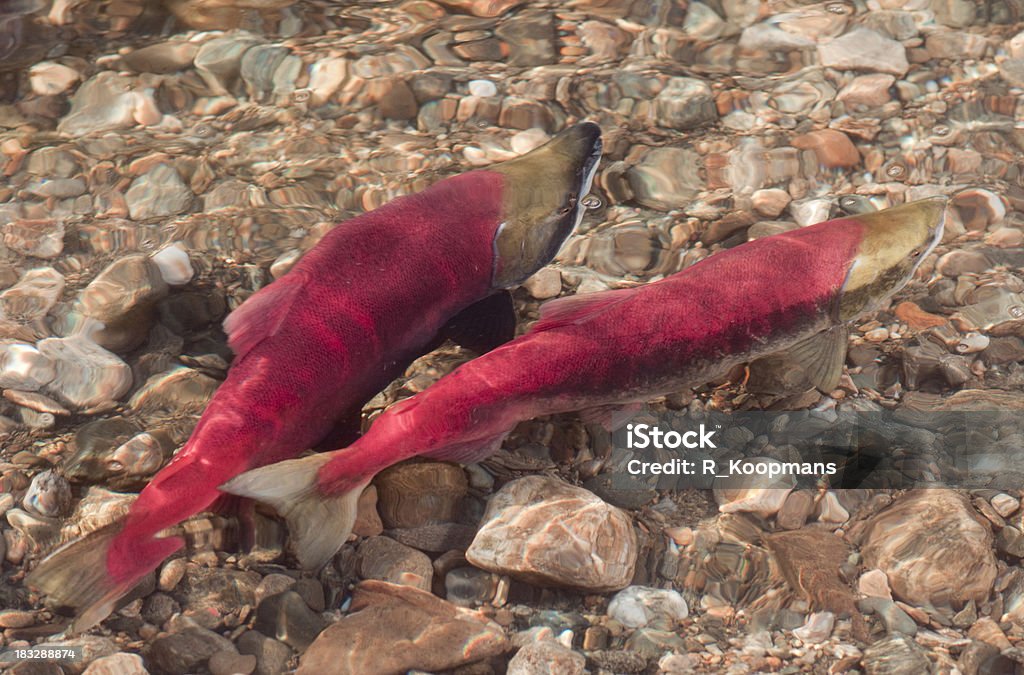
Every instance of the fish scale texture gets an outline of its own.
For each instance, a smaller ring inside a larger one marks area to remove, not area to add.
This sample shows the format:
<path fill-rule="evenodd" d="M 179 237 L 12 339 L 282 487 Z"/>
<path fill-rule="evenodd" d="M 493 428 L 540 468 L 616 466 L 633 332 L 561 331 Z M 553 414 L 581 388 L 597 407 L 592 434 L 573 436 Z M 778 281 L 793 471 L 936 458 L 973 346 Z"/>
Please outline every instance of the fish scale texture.
<path fill-rule="evenodd" d="M 397 200 L 336 227 L 286 275 L 255 294 L 225 323 L 239 355 L 185 447 L 147 486 L 133 506 L 122 532 L 112 541 L 107 558 L 108 573 L 117 583 L 137 579 L 181 544 L 175 540 L 155 542 L 151 536 L 210 506 L 220 494 L 218 486 L 245 470 L 295 456 L 325 437 L 336 420 L 353 412 L 397 375 L 429 342 L 448 318 L 489 293 L 493 258 L 493 240 L 502 216 L 502 175 L 479 170 L 448 179 L 423 192 Z"/>

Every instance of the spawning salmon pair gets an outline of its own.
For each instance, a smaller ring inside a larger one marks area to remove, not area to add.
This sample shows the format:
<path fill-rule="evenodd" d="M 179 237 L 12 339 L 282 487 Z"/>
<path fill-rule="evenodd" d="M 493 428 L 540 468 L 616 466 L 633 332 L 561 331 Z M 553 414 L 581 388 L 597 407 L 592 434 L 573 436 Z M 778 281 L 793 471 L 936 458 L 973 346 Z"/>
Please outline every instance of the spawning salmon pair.
<path fill-rule="evenodd" d="M 540 318 L 524 336 L 511 340 L 516 322 L 507 290 L 549 262 L 581 218 L 601 151 L 600 128 L 587 122 L 568 129 L 537 150 L 495 167 L 456 176 L 337 226 L 286 275 L 258 292 L 224 322 L 236 359 L 188 442 L 141 493 L 125 519 L 56 550 L 32 574 L 28 582 L 49 594 L 52 603 L 77 609 L 73 631 L 83 630 L 107 617 L 119 598 L 184 542 L 163 531 L 233 495 L 268 502 L 287 520 L 294 554 L 304 567 L 315 568 L 330 559 L 351 533 L 359 493 L 381 469 L 414 456 L 473 463 L 496 451 L 515 424 L 537 416 L 578 410 L 627 407 L 718 378 L 736 365 L 785 350 L 798 356 L 821 388 L 835 388 L 845 357 L 845 323 L 875 308 L 905 284 L 942 236 L 945 199 L 934 198 L 879 212 L 842 218 L 754 241 L 726 250 L 663 280 L 635 288 L 558 299 L 543 305 Z M 404 370 L 412 360 L 448 336 L 482 354 L 416 395 L 391 406 L 360 438 L 355 435 L 362 405 Z M 327 437 L 357 439 L 343 449 L 292 460 Z"/>

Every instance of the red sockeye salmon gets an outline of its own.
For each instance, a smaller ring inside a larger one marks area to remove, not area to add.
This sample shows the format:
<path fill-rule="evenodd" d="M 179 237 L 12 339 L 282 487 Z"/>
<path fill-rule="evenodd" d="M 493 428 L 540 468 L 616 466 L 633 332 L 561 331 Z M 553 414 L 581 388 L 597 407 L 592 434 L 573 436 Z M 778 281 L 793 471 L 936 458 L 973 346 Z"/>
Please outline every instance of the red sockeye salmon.
<path fill-rule="evenodd" d="M 227 318 L 224 325 L 236 358 L 186 444 L 143 490 L 125 519 L 55 551 L 32 573 L 29 583 L 49 594 L 51 603 L 78 609 L 73 631 L 83 630 L 107 616 L 119 598 L 184 543 L 179 536 L 161 536 L 161 532 L 208 508 L 222 496 L 218 486 L 246 470 L 291 458 L 322 441 L 336 426 L 358 421 L 361 407 L 427 349 L 446 325 L 452 337 L 479 352 L 512 338 L 516 324 L 510 298 L 494 293 L 520 283 L 549 261 L 579 221 L 601 152 L 600 129 L 591 122 L 568 128 L 546 144 L 515 160 L 445 179 L 421 193 L 407 196 L 336 226 L 285 275 L 256 293 Z M 473 312 L 486 315 L 483 323 L 471 321 Z"/>

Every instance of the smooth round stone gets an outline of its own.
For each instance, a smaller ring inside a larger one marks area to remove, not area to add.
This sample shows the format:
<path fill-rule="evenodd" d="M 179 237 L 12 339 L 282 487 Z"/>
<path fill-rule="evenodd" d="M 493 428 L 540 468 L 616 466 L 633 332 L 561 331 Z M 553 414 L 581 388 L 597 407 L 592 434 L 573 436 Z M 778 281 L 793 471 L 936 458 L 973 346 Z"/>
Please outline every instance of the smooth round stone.
<path fill-rule="evenodd" d="M 82 292 L 79 299 L 86 315 L 106 323 L 114 323 L 142 307 L 148 307 L 167 294 L 167 286 L 157 265 L 143 254 L 130 254 L 112 263 L 96 276 Z"/>
<path fill-rule="evenodd" d="M 43 61 L 32 66 L 29 70 L 29 80 L 33 93 L 42 96 L 55 96 L 68 90 L 81 77 L 77 71 L 65 65 L 50 61 Z"/>
<path fill-rule="evenodd" d="M 84 670 L 83 675 L 148 675 L 149 671 L 145 668 L 142 656 L 135 654 L 122 652 L 102 657 L 95 660 Z"/>
<path fill-rule="evenodd" d="M 47 517 L 53 517 L 63 515 L 69 511 L 72 498 L 70 485 L 64 477 L 52 470 L 46 470 L 34 476 L 22 501 L 23 506 L 30 512 Z"/>
<path fill-rule="evenodd" d="M 543 129 L 537 128 L 531 128 L 517 133 L 511 138 L 510 143 L 511 149 L 518 154 L 525 154 L 542 145 L 549 140 L 549 136 Z"/>
<path fill-rule="evenodd" d="M 797 483 L 795 477 L 790 474 L 780 474 L 772 477 L 767 474 L 772 464 L 783 464 L 777 460 L 764 457 L 753 457 L 741 461 L 742 466 L 751 465 L 756 467 L 750 475 L 735 474 L 715 479 L 713 492 L 721 513 L 750 512 L 766 517 L 770 517 L 778 512 Z M 756 473 L 764 467 L 765 474 Z"/>
<path fill-rule="evenodd" d="M 0 389 L 13 389 L 34 392 L 51 382 L 56 375 L 56 369 L 50 359 L 40 353 L 33 345 L 15 342 L 0 342 Z"/>
<path fill-rule="evenodd" d="M 621 591 L 614 596 L 608 606 L 608 616 L 629 628 L 639 628 L 647 625 L 656 619 L 661 618 L 673 623 L 688 616 L 688 608 L 684 599 L 677 591 L 666 589 L 659 589 L 641 586 L 632 586 Z"/>
<path fill-rule="evenodd" d="M 523 286 L 531 296 L 539 300 L 549 299 L 557 296 L 561 293 L 562 287 L 562 282 L 561 273 L 557 268 L 547 267 L 540 270 L 524 282 Z"/>
<path fill-rule="evenodd" d="M 125 394 L 132 384 L 131 368 L 115 355 L 83 337 L 76 336 L 67 338 L 49 338 L 38 342 L 39 351 L 56 365 L 56 376 L 47 386 L 47 390 L 65 404 L 84 409 L 115 401 Z"/>
<path fill-rule="evenodd" d="M 500 574 L 508 574 L 532 583 L 580 588 L 599 592 L 622 589 L 632 578 L 638 552 L 636 539 L 631 520 L 623 511 L 606 503 L 590 492 L 551 478 L 530 476 L 508 483 L 490 499 L 479 530 L 466 554 L 467 561 L 476 566 Z"/>
<path fill-rule="evenodd" d="M 180 244 L 176 243 L 162 249 L 151 256 L 151 260 L 157 267 L 164 282 L 171 286 L 178 286 L 187 284 L 194 277 L 194 271 L 188 254 Z"/>
<path fill-rule="evenodd" d="M 865 566 L 882 570 L 886 575 L 895 597 L 913 605 L 960 605 L 970 600 L 981 602 L 988 597 L 998 572 L 993 551 L 993 536 L 987 522 L 978 515 L 965 497 L 950 490 L 940 489 L 926 489 L 908 493 L 868 521 L 861 549 Z"/>
<path fill-rule="evenodd" d="M 756 190 L 751 196 L 752 207 L 756 213 L 763 216 L 773 218 L 778 217 L 784 211 L 791 201 L 791 197 L 787 191 L 776 188 Z"/>
<path fill-rule="evenodd" d="M 470 95 L 483 98 L 496 96 L 498 92 L 496 86 L 492 81 L 484 79 L 469 80 L 468 87 Z"/>
<path fill-rule="evenodd" d="M 507 675 L 543 675 L 547 674 L 570 675 L 581 675 L 585 672 L 586 660 L 583 655 L 556 642 L 550 641 L 542 641 L 526 645 L 517 651 L 508 664 Z"/>
<path fill-rule="evenodd" d="M 858 591 L 862 594 L 868 597 L 873 597 L 891 599 L 891 591 L 889 587 L 888 579 L 883 571 L 877 569 L 873 569 L 865 572 L 858 580 Z"/>
<path fill-rule="evenodd" d="M 833 629 L 835 616 L 830 612 L 818 612 L 810 614 L 805 624 L 799 628 L 793 631 L 794 636 L 806 643 L 813 644 L 817 644 L 825 641 L 831 634 Z"/>
<path fill-rule="evenodd" d="M 244 655 L 228 650 L 222 650 L 212 655 L 209 660 L 208 667 L 212 675 L 249 675 L 256 669 L 257 663 L 257 657 L 254 655 Z"/>

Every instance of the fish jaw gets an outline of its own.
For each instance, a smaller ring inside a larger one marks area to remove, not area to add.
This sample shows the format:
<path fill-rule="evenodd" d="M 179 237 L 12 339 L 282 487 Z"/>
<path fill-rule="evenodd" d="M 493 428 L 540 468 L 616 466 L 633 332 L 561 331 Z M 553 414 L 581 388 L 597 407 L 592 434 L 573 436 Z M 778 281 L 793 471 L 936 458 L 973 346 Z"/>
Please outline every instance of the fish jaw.
<path fill-rule="evenodd" d="M 839 321 L 848 321 L 863 313 L 875 309 L 909 282 L 922 262 L 941 240 L 943 234 L 947 199 L 943 197 L 933 197 L 877 212 L 859 215 L 851 218 L 862 230 L 861 243 L 842 287 L 838 307 Z"/>
<path fill-rule="evenodd" d="M 597 124 L 585 122 L 564 130 L 544 145 L 520 157 L 488 169 L 503 176 L 503 221 L 494 239 L 494 262 L 491 285 L 495 288 L 509 288 L 519 284 L 553 259 L 565 240 L 581 221 L 586 208 L 582 200 L 590 191 L 602 151 L 601 132 Z"/>

